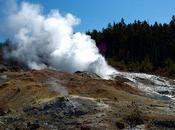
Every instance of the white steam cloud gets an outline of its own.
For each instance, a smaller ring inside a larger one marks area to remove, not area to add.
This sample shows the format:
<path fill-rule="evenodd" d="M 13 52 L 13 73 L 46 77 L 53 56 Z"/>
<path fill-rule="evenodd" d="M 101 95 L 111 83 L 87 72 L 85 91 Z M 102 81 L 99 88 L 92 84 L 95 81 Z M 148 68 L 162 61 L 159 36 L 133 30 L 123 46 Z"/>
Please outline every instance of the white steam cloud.
<path fill-rule="evenodd" d="M 90 36 L 80 32 L 74 33 L 73 28 L 76 25 L 80 23 L 80 20 L 71 14 L 68 13 L 64 16 L 60 14 L 58 10 L 52 10 L 49 14 L 45 15 L 42 13 L 42 9 L 40 5 L 32 4 L 23 1 L 20 5 L 17 5 L 16 10 L 9 14 L 6 22 L 7 24 L 6 28 L 10 34 L 11 38 L 17 43 L 17 48 L 8 55 L 27 65 L 29 68 L 34 69 L 54 68 L 70 72 L 81 71 L 88 71 L 93 72 L 104 78 L 109 78 L 109 75 L 116 73 L 116 70 L 109 66 L 106 62 L 104 58 L 99 52 L 94 40 L 92 40 Z"/>

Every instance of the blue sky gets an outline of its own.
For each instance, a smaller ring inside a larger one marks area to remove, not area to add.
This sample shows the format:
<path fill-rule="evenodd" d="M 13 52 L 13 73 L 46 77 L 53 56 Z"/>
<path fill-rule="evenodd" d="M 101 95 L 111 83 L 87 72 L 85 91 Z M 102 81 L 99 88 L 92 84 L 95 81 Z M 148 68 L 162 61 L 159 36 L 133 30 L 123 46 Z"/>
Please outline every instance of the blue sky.
<path fill-rule="evenodd" d="M 166 22 L 166 23 L 170 21 L 173 14 L 174 16 L 175 14 L 175 0 L 24 0 L 33 3 L 37 3 L 41 4 L 44 8 L 44 12 L 47 13 L 51 9 L 59 9 L 62 14 L 69 12 L 77 16 L 82 20 L 81 24 L 76 27 L 75 30 L 78 31 L 84 32 L 90 30 L 95 29 L 99 30 L 107 26 L 109 22 L 111 22 L 116 21 L 116 22 L 121 20 L 121 18 L 124 18 L 126 23 L 129 23 L 134 21 L 135 20 L 146 20 L 150 23 L 154 23 L 156 21 L 163 23 Z M 22 1 L 23 0 L 18 0 L 18 2 Z"/>
<path fill-rule="evenodd" d="M 122 17 L 124 18 L 127 23 L 132 22 L 136 19 L 137 20 L 146 20 L 150 23 L 154 23 L 156 21 L 163 23 L 165 22 L 169 22 L 173 14 L 174 16 L 175 14 L 175 0 L 26 0 L 35 3 L 39 3 L 43 5 L 45 9 L 45 12 L 47 12 L 51 9 L 58 9 L 63 13 L 69 12 L 81 18 L 82 22 L 76 29 L 76 30 L 81 31 L 85 31 L 95 29 L 100 29 L 106 26 L 110 22 L 116 21 L 120 21 Z"/>

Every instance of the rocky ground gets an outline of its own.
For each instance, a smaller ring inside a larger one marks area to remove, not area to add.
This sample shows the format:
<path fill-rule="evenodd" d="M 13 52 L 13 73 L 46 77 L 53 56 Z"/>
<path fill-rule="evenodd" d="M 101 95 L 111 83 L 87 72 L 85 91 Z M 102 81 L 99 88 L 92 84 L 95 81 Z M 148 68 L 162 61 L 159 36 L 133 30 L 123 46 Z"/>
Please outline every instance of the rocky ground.
<path fill-rule="evenodd" d="M 147 95 L 142 91 L 125 83 L 126 81 L 119 78 L 112 80 L 104 80 L 94 74 L 87 72 L 77 72 L 73 74 L 51 70 L 44 70 L 36 71 L 32 70 L 28 71 L 20 71 L 16 72 L 8 71 L 5 68 L 0 75 L 0 130 L 68 130 L 82 130 L 116 130 L 120 129 L 127 130 L 175 130 L 175 104 L 173 100 L 167 100 L 155 99 Z"/>

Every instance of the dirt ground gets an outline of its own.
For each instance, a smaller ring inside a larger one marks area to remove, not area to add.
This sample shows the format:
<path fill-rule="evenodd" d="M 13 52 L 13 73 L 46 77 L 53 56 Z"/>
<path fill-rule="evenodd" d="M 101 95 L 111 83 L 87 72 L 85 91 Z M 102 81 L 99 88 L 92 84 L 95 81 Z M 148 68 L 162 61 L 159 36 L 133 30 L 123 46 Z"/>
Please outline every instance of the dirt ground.
<path fill-rule="evenodd" d="M 71 74 L 69 73 L 51 70 L 42 70 L 38 71 L 32 70 L 31 71 L 13 72 L 4 72 L 0 74 L 0 129 L 15 130 L 34 130 L 36 129 L 41 130 L 80 129 L 85 130 L 96 129 L 113 130 L 122 129 L 126 130 L 129 129 L 135 130 L 139 129 L 152 130 L 171 130 L 175 129 L 175 103 L 172 101 L 164 101 L 153 99 L 147 96 L 142 92 L 128 85 L 122 81 L 116 80 L 104 80 L 95 75 L 86 73 L 77 73 Z"/>

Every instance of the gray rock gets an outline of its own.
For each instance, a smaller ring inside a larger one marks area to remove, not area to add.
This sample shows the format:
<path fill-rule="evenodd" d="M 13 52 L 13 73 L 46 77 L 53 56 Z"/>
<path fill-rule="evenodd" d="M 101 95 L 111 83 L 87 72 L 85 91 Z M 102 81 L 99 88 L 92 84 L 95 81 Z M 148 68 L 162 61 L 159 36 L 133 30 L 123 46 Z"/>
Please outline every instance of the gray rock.
<path fill-rule="evenodd" d="M 76 71 L 75 74 L 83 77 L 86 78 L 101 79 L 99 78 L 101 77 L 96 74 L 91 72 L 85 71 Z"/>
<path fill-rule="evenodd" d="M 0 73 L 7 71 L 8 71 L 8 68 L 5 66 L 1 64 L 0 65 Z"/>

